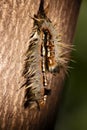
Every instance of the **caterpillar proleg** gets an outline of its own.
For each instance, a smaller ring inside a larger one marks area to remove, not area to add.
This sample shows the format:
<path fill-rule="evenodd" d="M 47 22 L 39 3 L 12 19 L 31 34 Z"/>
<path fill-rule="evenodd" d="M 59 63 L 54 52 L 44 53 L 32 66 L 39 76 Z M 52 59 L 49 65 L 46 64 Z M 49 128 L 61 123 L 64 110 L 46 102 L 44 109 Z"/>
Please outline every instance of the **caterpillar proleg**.
<path fill-rule="evenodd" d="M 26 56 L 23 73 L 22 75 L 24 76 L 25 81 L 23 85 L 21 86 L 25 87 L 26 90 L 24 100 L 24 106 L 25 108 L 29 106 L 32 108 L 38 107 L 39 109 L 40 107 L 40 106 L 46 102 L 47 95 L 49 95 L 51 91 L 50 87 L 49 89 L 48 87 L 51 82 L 52 75 L 60 72 L 60 68 L 63 67 L 65 67 L 68 61 L 68 60 L 65 56 L 70 50 L 71 47 L 63 43 L 61 43 L 61 41 L 52 23 L 48 17 L 47 18 L 43 5 L 44 7 L 44 0 L 41 0 L 40 6 L 38 12 L 36 16 L 35 14 L 32 18 L 34 21 L 33 28 L 31 34 L 29 38 L 29 45 L 26 54 L 25 54 Z"/>

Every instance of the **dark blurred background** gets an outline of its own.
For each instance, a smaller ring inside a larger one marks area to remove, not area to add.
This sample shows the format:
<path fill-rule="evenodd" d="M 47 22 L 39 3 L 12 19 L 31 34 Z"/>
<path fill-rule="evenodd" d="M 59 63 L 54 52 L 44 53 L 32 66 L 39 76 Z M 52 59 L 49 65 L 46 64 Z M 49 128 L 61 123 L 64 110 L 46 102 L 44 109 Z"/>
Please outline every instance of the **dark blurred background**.
<path fill-rule="evenodd" d="M 74 40 L 75 47 L 76 51 L 73 51 L 72 54 L 73 59 L 77 62 L 75 63 L 70 63 L 70 66 L 74 67 L 72 68 L 74 69 L 70 69 L 69 77 L 67 79 L 64 87 L 64 91 L 62 97 L 62 101 L 60 107 L 56 124 L 55 129 L 56 130 L 87 130 L 87 0 L 83 0 L 82 3 L 79 16 L 78 19 L 75 35 Z"/>

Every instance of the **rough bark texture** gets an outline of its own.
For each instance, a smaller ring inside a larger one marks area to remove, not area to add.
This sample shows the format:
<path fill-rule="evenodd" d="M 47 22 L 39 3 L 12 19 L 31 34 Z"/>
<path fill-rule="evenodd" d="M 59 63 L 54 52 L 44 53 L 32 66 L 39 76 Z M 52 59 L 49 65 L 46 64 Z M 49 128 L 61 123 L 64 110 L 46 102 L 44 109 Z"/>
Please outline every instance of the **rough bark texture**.
<path fill-rule="evenodd" d="M 39 7 L 40 0 L 1 0 L 0 3 L 0 130 L 47 130 L 52 129 L 53 126 L 56 113 L 57 107 L 60 97 L 62 91 L 63 85 L 64 72 L 62 72 L 55 77 L 53 77 L 52 85 L 51 86 L 52 90 L 52 94 L 49 97 L 47 101 L 46 106 L 39 111 L 35 110 L 31 111 L 28 109 L 25 110 L 22 106 L 22 103 L 24 95 L 24 89 L 19 90 L 21 91 L 16 91 L 20 86 L 23 81 L 23 77 L 21 75 L 23 69 L 23 65 L 24 59 L 25 58 L 24 53 L 26 52 L 28 45 L 27 41 L 29 40 L 29 35 L 31 31 L 33 24 L 33 20 L 28 15 L 32 16 L 37 13 L 37 11 Z M 47 15 L 55 25 L 56 22 L 56 27 L 62 38 L 62 41 L 69 44 L 72 43 L 73 38 L 75 30 L 77 19 L 81 2 L 80 0 L 45 0 L 45 8 L 49 3 L 49 7 Z"/>

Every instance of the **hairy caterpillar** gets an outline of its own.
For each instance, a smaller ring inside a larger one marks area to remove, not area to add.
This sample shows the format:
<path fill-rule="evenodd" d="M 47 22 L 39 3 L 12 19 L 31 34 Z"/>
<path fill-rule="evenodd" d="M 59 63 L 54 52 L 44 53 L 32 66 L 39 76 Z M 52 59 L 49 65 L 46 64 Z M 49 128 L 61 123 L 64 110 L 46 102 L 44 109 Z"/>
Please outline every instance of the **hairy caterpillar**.
<path fill-rule="evenodd" d="M 21 86 L 23 87 L 23 85 L 26 89 L 24 100 L 24 106 L 25 108 L 29 106 L 32 108 L 38 107 L 39 109 L 40 107 L 40 105 L 44 104 L 48 95 L 49 95 L 51 91 L 52 90 L 48 87 L 51 81 L 50 81 L 52 77 L 52 74 L 58 73 L 59 72 L 61 67 L 65 67 L 68 61 L 68 60 L 65 56 L 65 54 L 69 52 L 70 48 L 69 46 L 63 43 L 61 43 L 60 39 L 56 32 L 52 23 L 48 17 L 47 17 L 43 7 L 44 3 L 44 0 L 41 0 L 41 1 L 38 13 L 32 18 L 34 21 L 34 23 L 31 35 L 30 34 L 29 45 L 27 52 L 26 51 L 26 56 L 23 73 L 22 75 L 23 75 L 25 79 L 25 83 Z M 49 76 L 50 74 L 50 78 Z"/>

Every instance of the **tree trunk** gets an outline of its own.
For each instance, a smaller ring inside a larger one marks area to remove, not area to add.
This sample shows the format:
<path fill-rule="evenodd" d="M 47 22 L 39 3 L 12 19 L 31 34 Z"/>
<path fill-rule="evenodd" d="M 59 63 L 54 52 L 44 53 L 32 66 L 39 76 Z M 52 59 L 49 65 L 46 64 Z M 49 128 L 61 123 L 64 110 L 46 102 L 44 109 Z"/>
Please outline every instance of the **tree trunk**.
<path fill-rule="evenodd" d="M 24 95 L 24 89 L 20 89 L 19 91 L 16 91 L 21 85 L 23 81 L 23 77 L 21 76 L 23 68 L 24 60 L 25 56 L 24 54 L 26 51 L 28 47 L 28 42 L 30 33 L 32 29 L 33 24 L 33 20 L 28 16 L 34 16 L 32 15 L 37 14 L 38 8 L 39 8 L 40 0 L 7 0 L 3 0 L 1 1 L 0 2 L 0 130 L 46 130 L 53 129 L 54 124 L 57 110 L 63 87 L 65 74 L 62 70 L 57 76 L 53 76 L 51 87 L 52 91 L 51 95 L 48 96 L 47 102 L 45 106 L 39 111 L 38 110 L 34 110 L 24 109 L 22 106 Z M 47 15 L 49 17 L 53 24 L 56 24 L 56 28 L 61 35 L 62 41 L 66 43 L 71 44 L 73 40 L 78 15 L 81 2 L 80 0 L 45 0 L 45 4 L 44 7 L 48 7 L 46 6 L 49 5 Z"/>

